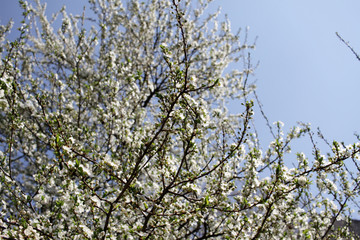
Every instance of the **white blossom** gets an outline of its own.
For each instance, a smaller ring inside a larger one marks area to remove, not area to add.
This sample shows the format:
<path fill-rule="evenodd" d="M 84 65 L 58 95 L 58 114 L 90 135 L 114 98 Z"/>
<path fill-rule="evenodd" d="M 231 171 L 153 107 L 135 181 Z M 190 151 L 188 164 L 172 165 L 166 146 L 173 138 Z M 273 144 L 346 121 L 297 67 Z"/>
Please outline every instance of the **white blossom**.
<path fill-rule="evenodd" d="M 307 180 L 305 176 L 302 176 L 297 179 L 297 183 L 301 186 L 305 186 L 305 185 L 307 182 Z"/>

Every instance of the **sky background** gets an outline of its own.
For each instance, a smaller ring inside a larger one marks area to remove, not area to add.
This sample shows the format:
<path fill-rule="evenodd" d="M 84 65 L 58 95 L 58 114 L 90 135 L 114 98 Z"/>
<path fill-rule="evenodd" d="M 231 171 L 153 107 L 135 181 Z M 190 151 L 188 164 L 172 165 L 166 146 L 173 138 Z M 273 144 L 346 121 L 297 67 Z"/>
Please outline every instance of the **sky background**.
<path fill-rule="evenodd" d="M 360 17 L 358 13 L 360 9 L 360 1 L 350 0 L 343 1 L 337 0 L 308 0 L 296 1 L 274 0 L 223 0 L 217 1 L 212 5 L 221 5 L 222 12 L 227 13 L 234 29 L 250 27 L 249 36 L 250 40 L 258 37 L 256 49 L 252 54 L 253 60 L 260 62 L 253 78 L 257 80 L 258 94 L 264 106 L 264 110 L 271 122 L 278 120 L 283 121 L 287 127 L 295 125 L 297 121 L 310 122 L 315 130 L 318 126 L 329 141 L 335 140 L 342 141 L 348 144 L 355 141 L 354 132 L 360 132 L 360 115 L 359 110 L 360 96 L 359 92 L 360 86 L 360 63 L 347 47 L 339 39 L 335 34 L 336 31 L 346 40 L 350 42 L 351 46 L 360 53 Z"/>
<path fill-rule="evenodd" d="M 330 142 L 335 139 L 349 144 L 356 141 L 355 132 L 360 133 L 360 115 L 359 111 L 360 95 L 358 91 L 360 87 L 360 63 L 347 47 L 336 37 L 335 32 L 339 32 L 344 39 L 350 42 L 351 46 L 360 53 L 360 13 L 360 0 L 297 0 L 215 0 L 210 6 L 210 10 L 215 10 L 220 6 L 223 14 L 227 14 L 234 32 L 239 28 L 245 29 L 250 27 L 248 40 L 251 44 L 257 36 L 256 50 L 251 53 L 253 63 L 260 62 L 252 79 L 257 85 L 257 90 L 265 112 L 271 122 L 279 120 L 285 122 L 285 129 L 295 125 L 299 121 L 311 123 L 315 131 L 318 126 Z M 1 5 L 0 14 L 0 24 L 5 24 L 11 16 L 19 23 L 21 14 L 16 0 L 0 0 Z M 77 0 L 47 0 L 49 12 L 60 9 L 63 4 L 67 5 L 70 11 L 81 12 L 83 1 Z M 298 149 L 307 153 L 311 152 L 310 145 L 306 146 L 299 142 Z M 260 127 L 258 131 L 260 136 L 266 137 L 267 129 Z M 231 111 L 237 112 L 239 103 L 231 103 Z M 254 117 L 261 121 L 257 126 L 265 126 L 259 115 Z"/>

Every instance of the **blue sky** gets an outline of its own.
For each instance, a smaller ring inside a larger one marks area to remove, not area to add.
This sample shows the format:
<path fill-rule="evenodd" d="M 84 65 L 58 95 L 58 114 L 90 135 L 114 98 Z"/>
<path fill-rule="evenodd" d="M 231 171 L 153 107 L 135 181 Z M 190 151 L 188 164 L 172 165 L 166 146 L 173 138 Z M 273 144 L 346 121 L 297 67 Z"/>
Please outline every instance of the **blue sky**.
<path fill-rule="evenodd" d="M 289 127 L 299 121 L 310 122 L 314 128 L 320 127 L 325 136 L 331 141 L 334 139 L 348 143 L 355 141 L 354 132 L 360 132 L 359 94 L 360 84 L 360 63 L 351 52 L 336 36 L 334 32 L 339 32 L 345 40 L 349 41 L 354 49 L 360 51 L 360 16 L 358 12 L 360 8 L 360 1 L 320 0 L 285 1 L 281 0 L 224 0 L 215 2 L 212 6 L 221 5 L 223 13 L 227 13 L 233 28 L 250 26 L 250 39 L 258 37 L 256 51 L 252 53 L 254 60 L 261 61 L 253 79 L 257 79 L 258 92 L 270 121 L 281 120 Z"/>
<path fill-rule="evenodd" d="M 320 127 L 325 136 L 331 141 L 335 139 L 347 143 L 355 142 L 354 132 L 360 133 L 360 115 L 358 106 L 360 98 L 358 91 L 360 87 L 360 63 L 345 45 L 336 37 L 335 32 L 339 32 L 345 40 L 349 41 L 355 50 L 360 51 L 360 16 L 358 12 L 360 8 L 360 1 L 356 0 L 306 0 L 298 1 L 272 0 L 215 0 L 211 5 L 211 9 L 215 9 L 220 6 L 223 14 L 227 14 L 232 24 L 233 29 L 250 27 L 249 34 L 249 42 L 258 37 L 256 50 L 252 52 L 253 62 L 261 62 L 252 79 L 257 81 L 258 93 L 270 121 L 282 120 L 286 128 L 295 125 L 297 121 L 310 122 L 314 128 Z M 0 11 L 0 23 L 3 24 L 11 17 L 17 18 L 20 14 L 17 1 L 13 0 L 0 0 L 2 7 Z M 68 5 L 68 10 L 82 12 L 82 1 L 61 0 L 63 1 L 47 0 L 49 9 L 59 9 L 64 4 Z M 232 103 L 231 110 L 237 111 L 237 103 Z M 265 128 L 259 128 L 259 133 L 266 132 Z"/>

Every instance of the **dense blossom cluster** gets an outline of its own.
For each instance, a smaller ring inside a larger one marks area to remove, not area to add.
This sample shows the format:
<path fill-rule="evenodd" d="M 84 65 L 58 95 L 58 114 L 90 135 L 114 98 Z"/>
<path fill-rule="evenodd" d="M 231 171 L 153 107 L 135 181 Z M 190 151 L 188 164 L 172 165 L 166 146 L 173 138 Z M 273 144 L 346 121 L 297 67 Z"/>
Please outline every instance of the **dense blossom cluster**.
<path fill-rule="evenodd" d="M 310 239 L 328 236 L 346 237 L 351 234 L 347 228 L 333 229 L 335 221 L 349 218 L 351 204 L 358 196 L 358 172 L 359 144 L 348 146 L 335 142 L 329 145 L 332 154 L 322 155 L 315 143 L 314 137 L 308 125 L 299 125 L 284 135 L 281 121 L 269 128 L 274 138 L 267 149 L 261 149 L 252 121 L 254 114 L 252 96 L 255 87 L 248 81 L 252 71 L 248 53 L 254 46 L 241 41 L 240 33 L 233 34 L 228 21 L 218 21 L 218 13 L 208 15 L 204 13 L 210 1 L 170 0 L 89 0 L 83 14 L 78 17 L 67 13 L 65 7 L 49 20 L 45 13 L 45 6 L 37 0 L 33 5 L 20 0 L 24 15 L 19 40 L 11 42 L 7 38 L 12 24 L 1 27 L 0 104 L 0 238 L 5 239 Z M 302 153 L 291 155 L 292 140 L 308 135 L 314 146 L 314 160 L 310 160 Z M 227 99 L 238 99 L 240 114 L 230 114 L 226 107 Z M 231 71 L 227 70 L 229 63 L 244 62 L 244 69 Z"/>

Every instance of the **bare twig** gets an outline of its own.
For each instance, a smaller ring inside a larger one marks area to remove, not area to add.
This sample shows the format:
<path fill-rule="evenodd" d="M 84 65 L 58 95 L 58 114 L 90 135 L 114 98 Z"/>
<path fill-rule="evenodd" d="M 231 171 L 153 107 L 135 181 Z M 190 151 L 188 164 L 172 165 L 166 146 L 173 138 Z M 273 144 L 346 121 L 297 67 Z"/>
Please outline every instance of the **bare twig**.
<path fill-rule="evenodd" d="M 274 139 L 276 138 L 273 130 L 268 118 L 267 117 L 264 111 L 263 110 L 263 106 L 256 93 L 256 91 L 254 91 L 254 95 L 259 107 L 261 113 L 266 122 L 266 124 L 268 127 L 270 131 L 270 132 L 274 138 Z"/>
<path fill-rule="evenodd" d="M 359 61 L 360 61 L 360 57 L 350 45 L 349 42 L 347 42 L 340 36 L 338 32 L 336 32 L 337 37 L 349 48 Z"/>

